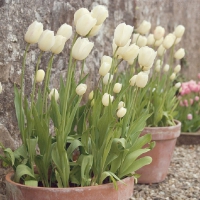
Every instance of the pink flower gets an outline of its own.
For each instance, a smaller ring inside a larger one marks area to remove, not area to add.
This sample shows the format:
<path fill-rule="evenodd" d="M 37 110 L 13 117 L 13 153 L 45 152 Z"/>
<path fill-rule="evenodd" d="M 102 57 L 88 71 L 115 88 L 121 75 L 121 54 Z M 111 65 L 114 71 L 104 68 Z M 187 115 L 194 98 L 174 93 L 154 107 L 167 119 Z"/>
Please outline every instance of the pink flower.
<path fill-rule="evenodd" d="M 199 101 L 199 96 L 195 96 L 195 101 Z"/>
<path fill-rule="evenodd" d="M 188 120 L 192 120 L 193 118 L 192 114 L 188 114 L 187 117 Z"/>
<path fill-rule="evenodd" d="M 183 102 L 186 107 L 188 107 L 188 101 L 185 99 Z"/>
<path fill-rule="evenodd" d="M 180 101 L 180 106 L 184 107 L 184 105 L 182 101 Z"/>
<path fill-rule="evenodd" d="M 191 106 L 194 102 L 194 100 L 192 99 L 190 99 L 190 104 Z"/>

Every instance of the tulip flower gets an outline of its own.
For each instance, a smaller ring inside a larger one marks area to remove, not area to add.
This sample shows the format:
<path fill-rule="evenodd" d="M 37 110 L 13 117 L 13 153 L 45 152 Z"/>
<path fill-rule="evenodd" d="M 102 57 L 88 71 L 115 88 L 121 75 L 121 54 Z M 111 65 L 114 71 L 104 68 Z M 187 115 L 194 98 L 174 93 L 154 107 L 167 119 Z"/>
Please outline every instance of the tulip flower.
<path fill-rule="evenodd" d="M 104 55 L 101 59 L 101 64 L 105 62 L 111 65 L 112 63 L 112 58 L 110 56 L 106 56 Z"/>
<path fill-rule="evenodd" d="M 149 34 L 147 38 L 147 44 L 148 46 L 152 46 L 155 42 L 154 35 L 153 34 Z"/>
<path fill-rule="evenodd" d="M 139 51 L 139 54 L 138 61 L 141 67 L 141 68 L 145 68 L 145 70 L 149 70 L 152 66 L 155 58 L 157 54 L 157 52 L 155 52 L 152 48 L 145 46 L 146 47 L 141 47 Z"/>
<path fill-rule="evenodd" d="M 158 55 L 162 57 L 165 53 L 166 51 L 166 50 L 163 46 L 162 44 L 161 44 L 158 49 L 157 51 Z"/>
<path fill-rule="evenodd" d="M 157 26 L 154 31 L 154 36 L 155 40 L 159 40 L 163 37 L 165 33 L 165 29 L 163 27 L 159 26 Z"/>
<path fill-rule="evenodd" d="M 144 73 L 145 72 L 141 72 L 139 73 L 138 73 L 135 81 L 137 81 L 135 83 L 137 87 L 142 88 L 144 88 L 146 85 L 148 81 L 148 74 Z"/>
<path fill-rule="evenodd" d="M 117 112 L 117 117 L 120 118 L 124 117 L 127 111 L 127 109 L 123 107 L 121 107 Z"/>
<path fill-rule="evenodd" d="M 166 64 L 163 69 L 165 71 L 163 72 L 168 72 L 169 68 L 169 66 L 170 65 Z"/>
<path fill-rule="evenodd" d="M 113 90 L 114 93 L 119 93 L 121 90 L 122 86 L 123 85 L 119 83 L 115 83 Z"/>
<path fill-rule="evenodd" d="M 128 43 L 124 46 L 123 47 L 119 47 L 116 53 L 117 46 L 113 40 L 112 48 L 113 46 L 113 55 L 116 54 L 114 55 L 118 57 L 118 59 L 121 59 L 123 54 L 124 54 L 124 53 L 128 48 L 131 42 L 131 39 L 129 39 Z"/>
<path fill-rule="evenodd" d="M 122 101 L 120 101 L 118 105 L 118 111 L 121 107 L 125 107 L 125 103 Z"/>
<path fill-rule="evenodd" d="M 128 46 L 122 54 L 122 58 L 127 61 L 131 60 L 132 58 L 134 60 L 138 55 L 139 51 L 139 47 L 137 45 L 133 44 L 129 45 L 131 46 Z"/>
<path fill-rule="evenodd" d="M 3 89 L 2 86 L 1 81 L 0 83 L 0 94 L 1 94 Z"/>
<path fill-rule="evenodd" d="M 163 43 L 162 43 L 164 48 L 167 49 L 171 48 L 174 43 L 176 38 L 175 35 L 174 35 L 171 33 L 167 35 L 164 39 Z"/>
<path fill-rule="evenodd" d="M 181 40 L 181 38 L 176 38 L 175 43 L 176 44 L 178 44 Z"/>
<path fill-rule="evenodd" d="M 129 81 L 130 85 L 133 86 L 135 85 L 136 81 L 137 75 L 134 75 Z"/>
<path fill-rule="evenodd" d="M 91 30 L 92 31 L 90 31 L 88 36 L 91 37 L 96 36 L 99 32 L 102 26 L 103 25 L 97 25 L 99 26 L 95 25 Z"/>
<path fill-rule="evenodd" d="M 83 40 L 80 36 L 76 41 L 72 49 L 72 55 L 74 59 L 79 60 L 83 60 L 88 56 L 92 49 L 94 45 L 94 43 L 90 42 L 89 41 L 87 38 L 83 38 Z"/>
<path fill-rule="evenodd" d="M 176 89 L 177 88 L 180 88 L 181 87 L 181 83 L 179 82 L 175 84 Z"/>
<path fill-rule="evenodd" d="M 133 31 L 133 27 L 129 25 L 124 24 L 126 23 L 122 23 L 118 25 L 115 30 L 114 35 L 114 41 L 117 46 L 121 47 L 125 46 L 128 42 L 131 36 Z"/>
<path fill-rule="evenodd" d="M 174 69 L 175 74 L 176 73 L 180 72 L 181 68 L 180 64 L 179 66 L 178 64 Z"/>
<path fill-rule="evenodd" d="M 111 67 L 111 64 L 110 64 L 106 62 L 102 63 L 100 68 L 99 69 L 99 73 L 101 76 L 105 76 L 109 71 Z"/>
<path fill-rule="evenodd" d="M 172 73 L 170 77 L 170 80 L 174 80 L 176 78 L 176 74 L 174 73 Z"/>
<path fill-rule="evenodd" d="M 87 14 L 91 14 L 90 13 L 86 8 L 81 8 L 75 12 L 74 17 L 74 21 L 75 27 L 79 18 L 80 19 L 83 15 Z"/>
<path fill-rule="evenodd" d="M 106 85 L 112 82 L 113 78 L 113 75 L 110 75 L 110 73 L 108 73 L 104 76 L 103 80 L 103 84 Z"/>
<path fill-rule="evenodd" d="M 59 94 L 57 90 L 58 89 L 52 89 L 49 94 L 49 99 L 51 100 L 52 97 L 54 97 L 56 101 L 59 99 Z"/>
<path fill-rule="evenodd" d="M 148 33 L 151 27 L 151 23 L 144 20 L 137 29 L 137 32 L 144 35 Z"/>
<path fill-rule="evenodd" d="M 79 84 L 76 88 L 76 92 L 80 97 L 81 95 L 82 97 L 83 93 L 84 95 L 87 89 L 87 85 L 85 84 L 81 84 L 83 83 Z"/>
<path fill-rule="evenodd" d="M 187 117 L 188 120 L 192 120 L 193 118 L 192 114 L 188 114 Z"/>
<path fill-rule="evenodd" d="M 94 7 L 91 12 L 92 17 L 96 19 L 97 20 L 96 25 L 101 25 L 105 20 L 108 16 L 108 11 L 106 7 L 101 5 L 97 5 L 99 6 Z"/>
<path fill-rule="evenodd" d="M 105 93 L 102 98 L 102 103 L 104 106 L 108 106 L 110 101 L 111 102 L 112 102 L 114 98 L 114 97 L 107 93 Z"/>
<path fill-rule="evenodd" d="M 94 92 L 92 90 L 89 94 L 89 100 L 92 100 L 94 96 Z"/>
<path fill-rule="evenodd" d="M 195 101 L 199 101 L 200 97 L 199 99 L 199 96 L 195 96 Z"/>
<path fill-rule="evenodd" d="M 43 24 L 39 22 L 35 21 L 28 27 L 28 29 L 25 35 L 25 38 L 24 38 L 27 43 L 33 44 L 37 43 L 43 31 Z"/>
<path fill-rule="evenodd" d="M 177 38 L 181 38 L 183 35 L 185 31 L 185 27 L 182 25 L 178 25 L 175 29 L 174 34 Z"/>
<path fill-rule="evenodd" d="M 84 36 L 86 36 L 91 30 L 95 25 L 97 21 L 96 19 L 91 16 L 91 14 L 84 14 L 84 15 L 80 17 L 77 21 L 76 26 L 76 31 L 79 35 Z"/>
<path fill-rule="evenodd" d="M 157 66 L 156 64 L 155 70 L 156 72 L 160 72 L 161 66 L 159 63 Z"/>
<path fill-rule="evenodd" d="M 43 81 L 45 76 L 45 73 L 43 69 L 39 69 L 36 73 L 36 82 L 39 83 Z"/>
<path fill-rule="evenodd" d="M 147 43 L 147 38 L 144 36 L 140 36 L 138 39 L 136 44 L 140 47 L 144 47 Z"/>
<path fill-rule="evenodd" d="M 60 35 L 64 37 L 65 37 L 65 43 L 72 35 L 72 27 L 69 25 L 65 23 L 66 24 L 61 25 L 61 26 L 58 30 L 56 35 Z"/>
<path fill-rule="evenodd" d="M 54 32 L 49 30 L 45 30 L 40 37 L 38 43 L 38 48 L 39 46 L 40 50 L 45 51 L 49 51 L 53 46 L 55 42 L 55 39 Z"/>
<path fill-rule="evenodd" d="M 185 50 L 182 48 L 181 48 L 174 54 L 174 58 L 178 59 L 182 59 L 185 55 Z"/>
<path fill-rule="evenodd" d="M 132 39 L 132 43 L 136 43 L 138 39 L 140 36 L 140 34 L 134 33 Z"/>
<path fill-rule="evenodd" d="M 56 35 L 55 38 L 55 42 L 51 49 L 51 52 L 55 54 L 58 54 L 62 52 L 64 48 L 66 40 L 66 38 L 60 35 Z"/>
<path fill-rule="evenodd" d="M 161 45 L 164 39 L 163 37 L 161 38 L 160 39 L 155 41 L 155 45 L 156 47 Z"/>

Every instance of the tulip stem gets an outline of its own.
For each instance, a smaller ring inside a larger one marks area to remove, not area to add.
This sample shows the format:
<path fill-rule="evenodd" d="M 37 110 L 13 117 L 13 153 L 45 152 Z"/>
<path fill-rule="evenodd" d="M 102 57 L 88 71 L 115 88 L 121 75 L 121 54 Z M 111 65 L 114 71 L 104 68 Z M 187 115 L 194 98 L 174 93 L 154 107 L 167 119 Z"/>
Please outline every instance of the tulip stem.
<path fill-rule="evenodd" d="M 81 73 L 80 78 L 80 82 L 82 79 L 82 77 L 85 64 L 85 58 L 82 62 Z"/>
<path fill-rule="evenodd" d="M 32 110 L 33 104 L 35 93 L 36 79 L 38 68 L 41 60 L 42 54 L 43 56 L 43 51 L 40 52 L 40 53 L 37 61 L 35 73 L 33 87 L 31 97 L 31 108 Z"/>

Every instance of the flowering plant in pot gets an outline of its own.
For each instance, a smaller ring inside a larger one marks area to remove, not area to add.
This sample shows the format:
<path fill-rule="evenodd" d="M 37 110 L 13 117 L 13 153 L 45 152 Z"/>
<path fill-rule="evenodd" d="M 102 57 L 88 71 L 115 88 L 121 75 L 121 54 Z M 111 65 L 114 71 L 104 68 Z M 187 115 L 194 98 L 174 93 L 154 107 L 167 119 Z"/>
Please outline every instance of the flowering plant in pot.
<path fill-rule="evenodd" d="M 167 172 L 175 145 L 176 139 L 180 134 L 180 122 L 175 121 L 176 109 L 178 102 L 176 95 L 182 83 L 174 83 L 181 68 L 180 64 L 174 67 L 174 61 L 182 59 L 186 53 L 182 48 L 175 52 L 175 47 L 180 41 L 184 33 L 185 29 L 182 25 L 177 26 L 174 31 L 174 33 L 170 33 L 164 37 L 165 31 L 164 27 L 158 26 L 156 27 L 153 34 L 148 34 L 152 25 L 148 21 L 143 21 L 141 25 L 136 30 L 137 33 L 134 34 L 132 42 L 139 46 L 141 50 L 148 48 L 144 45 L 149 45 L 152 49 L 157 50 L 157 60 L 154 65 L 150 62 L 152 53 L 149 53 L 149 62 L 143 60 L 141 54 L 137 58 L 139 63 L 139 67 L 135 61 L 132 65 L 137 67 L 135 73 L 131 79 L 136 80 L 139 74 L 150 74 L 149 77 L 148 88 L 146 88 L 146 93 L 140 102 L 146 106 L 151 114 L 151 115 L 147 120 L 147 126 L 142 133 L 143 136 L 147 133 L 152 133 L 152 141 L 156 142 L 155 148 L 151 151 L 144 155 L 149 155 L 153 158 L 153 162 L 149 165 L 144 167 L 137 171 L 141 176 L 138 182 L 145 183 L 161 182 L 166 176 Z M 169 55 L 166 54 L 167 50 L 169 51 Z M 173 128 L 176 131 L 173 133 Z M 128 75 L 126 71 L 125 76 Z M 134 80 L 132 84 L 135 84 Z"/>
<path fill-rule="evenodd" d="M 131 89 L 132 82 L 115 83 L 118 79 L 117 69 L 122 60 L 128 61 L 136 51 L 131 51 L 133 46 L 119 60 L 118 53 L 129 41 L 133 31 L 133 27 L 123 23 L 117 26 L 114 35 L 114 42 L 115 48 L 112 57 L 106 56 L 101 57 L 100 75 L 98 86 L 90 93 L 88 103 L 81 102 L 83 96 L 87 89 L 85 81 L 88 77 L 84 73 L 85 60 L 95 45 L 87 39 L 97 34 L 108 14 L 107 8 L 98 5 L 90 12 L 84 8 L 79 9 L 74 16 L 74 22 L 76 30 L 71 46 L 68 65 L 68 71 L 65 79 L 61 76 L 59 89 L 50 89 L 51 73 L 54 57 L 62 51 L 66 42 L 72 36 L 72 27 L 66 24 L 61 25 L 55 37 L 53 31 L 47 30 L 43 31 L 43 25 L 36 21 L 30 25 L 25 35 L 25 40 L 27 44 L 23 59 L 20 90 L 15 85 L 15 105 L 17 118 L 22 140 L 22 145 L 14 151 L 1 145 L 5 153 L 0 157 L 3 162 L 13 168 L 14 173 L 6 176 L 7 193 L 8 199 L 56 199 L 76 199 L 83 195 L 82 199 L 91 197 L 93 191 L 96 199 L 128 199 L 133 193 L 133 179 L 128 177 L 137 177 L 135 171 L 152 161 L 151 157 L 137 158 L 142 154 L 149 151 L 151 147 L 151 135 L 138 137 L 146 124 L 146 120 L 149 116 L 148 111 L 142 112 L 144 105 L 139 105 L 142 97 L 134 98 L 125 98 L 125 103 L 121 101 L 127 92 Z M 24 77 L 26 70 L 26 59 L 30 45 L 37 43 L 40 50 L 35 72 L 31 96 L 24 96 Z M 40 69 L 40 60 L 45 51 L 51 52 L 46 71 Z M 74 78 L 77 62 L 82 62 L 82 69 L 78 81 Z M 144 87 L 143 79 L 147 84 L 146 77 L 138 77 L 136 81 L 139 87 Z M 135 103 L 138 107 L 137 114 L 132 107 Z M 121 193 L 125 188 L 129 188 L 127 193 Z M 110 190 L 108 195 L 102 192 Z M 115 190 L 112 184 L 105 183 L 112 183 L 119 191 Z M 108 185 L 107 189 L 102 185 Z M 85 188 L 87 194 L 83 193 Z M 146 148 L 141 148 L 146 144 Z"/>

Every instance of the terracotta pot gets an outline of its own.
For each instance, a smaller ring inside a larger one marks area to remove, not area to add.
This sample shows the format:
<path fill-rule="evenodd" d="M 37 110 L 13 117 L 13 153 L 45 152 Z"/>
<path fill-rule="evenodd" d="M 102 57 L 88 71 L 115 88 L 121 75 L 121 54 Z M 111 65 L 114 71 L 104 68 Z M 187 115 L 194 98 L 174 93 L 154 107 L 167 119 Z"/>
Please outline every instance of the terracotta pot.
<path fill-rule="evenodd" d="M 6 175 L 6 195 L 8 200 L 79 200 L 77 199 L 86 200 L 105 200 L 103 199 L 110 200 L 128 200 L 133 195 L 134 183 L 134 178 L 132 177 L 128 177 L 124 179 L 123 180 L 125 184 L 118 182 L 118 190 L 115 189 L 112 183 L 96 186 L 81 187 L 61 188 L 55 188 L 35 187 L 31 187 L 16 183 L 11 180 L 13 173 L 10 173 Z"/>
<path fill-rule="evenodd" d="M 149 156 L 153 158 L 152 163 L 148 165 L 143 167 L 136 172 L 137 173 L 141 175 L 139 179 L 138 178 L 138 183 L 155 183 L 162 182 L 166 177 L 173 153 L 175 146 L 177 138 L 180 136 L 181 128 L 181 123 L 177 120 L 175 126 L 165 127 L 146 127 L 143 131 L 141 135 L 146 135 L 144 134 L 150 133 L 152 136 L 152 141 L 156 141 L 156 146 L 150 151 L 142 155 L 143 156 Z"/>

